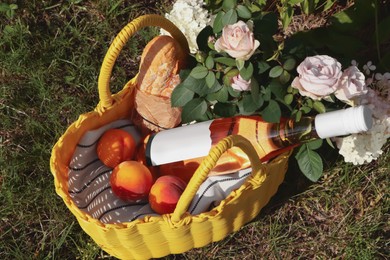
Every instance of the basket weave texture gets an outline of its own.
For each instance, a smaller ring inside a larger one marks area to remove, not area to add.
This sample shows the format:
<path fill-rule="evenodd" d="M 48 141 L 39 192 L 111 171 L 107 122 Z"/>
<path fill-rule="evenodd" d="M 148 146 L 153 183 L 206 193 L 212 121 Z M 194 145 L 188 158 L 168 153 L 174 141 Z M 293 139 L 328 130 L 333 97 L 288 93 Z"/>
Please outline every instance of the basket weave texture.
<path fill-rule="evenodd" d="M 105 224 L 79 209 L 70 197 L 68 189 L 68 178 L 69 164 L 78 142 L 87 131 L 96 129 L 116 120 L 130 117 L 134 108 L 134 92 L 136 77 L 129 81 L 119 93 L 111 94 L 109 82 L 114 64 L 120 52 L 128 40 L 139 30 L 147 26 L 157 26 L 165 29 L 177 40 L 184 49 L 188 51 L 188 45 L 184 36 L 175 25 L 160 15 L 145 15 L 134 20 L 124 27 L 112 43 L 103 61 L 98 81 L 98 88 L 100 101 L 95 110 L 81 115 L 66 131 L 59 139 L 53 148 L 50 163 L 51 171 L 54 177 L 54 183 L 57 194 L 61 197 L 69 210 L 75 216 L 83 230 L 104 250 L 111 255 L 121 259 L 145 259 L 161 257 L 171 254 L 182 253 L 196 247 L 202 247 L 212 242 L 219 241 L 231 233 L 239 229 L 254 218 L 276 192 L 283 180 L 287 169 L 287 164 L 290 153 L 283 154 L 267 164 L 261 164 L 253 147 L 248 140 L 240 136 L 229 136 L 212 148 L 193 176 L 173 213 L 160 216 L 150 216 L 130 222 L 115 224 Z M 222 154 L 228 149 L 234 146 L 241 148 L 250 158 L 252 170 L 252 174 L 240 188 L 234 191 L 216 207 L 210 211 L 195 215 L 191 215 L 186 211 L 196 192 Z"/>

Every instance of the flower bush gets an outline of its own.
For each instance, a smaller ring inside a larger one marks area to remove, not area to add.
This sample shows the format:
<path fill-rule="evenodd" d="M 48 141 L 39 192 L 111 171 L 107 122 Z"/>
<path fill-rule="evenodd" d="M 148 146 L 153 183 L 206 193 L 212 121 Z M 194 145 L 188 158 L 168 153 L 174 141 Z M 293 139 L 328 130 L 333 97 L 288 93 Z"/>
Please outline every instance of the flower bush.
<path fill-rule="evenodd" d="M 312 115 L 351 106 L 367 105 L 373 110 L 374 126 L 369 132 L 331 140 L 326 142 L 333 147 L 332 140 L 348 163 L 361 164 L 377 159 L 382 152 L 382 148 L 390 136 L 389 118 L 390 114 L 390 73 L 379 74 L 374 72 L 377 68 L 371 61 L 360 67 L 355 58 L 364 61 L 365 57 L 359 56 L 361 45 L 357 39 L 344 33 L 350 22 L 345 18 L 348 13 L 350 19 L 360 19 L 370 5 L 379 8 L 374 0 L 362 1 L 356 0 L 353 8 L 338 12 L 332 18 L 338 22 L 329 26 L 302 32 L 296 32 L 289 36 L 283 35 L 283 31 L 289 26 L 296 10 L 307 14 L 320 8 L 324 11 L 332 7 L 337 1 L 316 1 L 317 6 L 310 6 L 308 0 L 290 0 L 280 1 L 278 7 L 270 11 L 266 1 L 257 1 L 253 2 L 232 0 L 206 1 L 193 1 L 177 0 L 171 13 L 165 15 L 181 28 L 185 19 L 190 19 L 187 28 L 182 29 L 191 46 L 192 59 L 190 68 L 181 72 L 181 82 L 174 90 L 171 98 L 172 106 L 182 107 L 182 122 L 202 121 L 220 117 L 257 114 L 262 116 L 264 120 L 278 123 L 281 117 L 290 117 L 298 121 L 305 115 Z M 322 144 L 321 140 L 319 145 L 304 144 L 298 151 L 296 157 L 302 172 L 315 182 L 322 174 L 322 161 L 316 151 Z M 302 157 L 309 157 L 309 163 L 305 166 L 299 163 Z M 385 18 L 376 28 L 384 28 L 389 19 Z M 379 60 L 382 69 L 389 69 L 386 62 Z M 383 30 L 383 37 L 390 37 L 390 31 Z"/>

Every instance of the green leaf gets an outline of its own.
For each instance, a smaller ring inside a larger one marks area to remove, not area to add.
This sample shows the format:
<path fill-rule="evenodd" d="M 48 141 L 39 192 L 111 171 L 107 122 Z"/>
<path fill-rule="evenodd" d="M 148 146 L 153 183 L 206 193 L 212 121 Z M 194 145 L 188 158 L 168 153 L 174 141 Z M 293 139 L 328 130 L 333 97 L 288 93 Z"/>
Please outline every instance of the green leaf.
<path fill-rule="evenodd" d="M 239 70 L 242 70 L 243 66 L 244 68 L 245 62 L 246 61 L 237 59 L 234 61 L 236 61 L 236 65 Z"/>
<path fill-rule="evenodd" d="M 261 112 L 262 117 L 265 121 L 273 123 L 276 123 L 280 121 L 281 114 L 281 110 L 278 103 L 276 101 L 272 100 L 270 100 L 268 104 Z"/>
<path fill-rule="evenodd" d="M 333 19 L 335 24 L 337 24 L 337 23 L 343 26 L 352 24 L 354 23 L 353 18 L 348 13 L 347 11 L 339 12 L 334 15 L 333 15 L 332 19 Z"/>
<path fill-rule="evenodd" d="M 222 117 L 231 117 L 237 114 L 237 105 L 233 103 L 216 103 L 214 107 L 214 113 Z"/>
<path fill-rule="evenodd" d="M 308 145 L 307 144 L 303 144 L 300 148 L 298 152 L 295 157 L 297 159 L 298 165 L 303 174 L 310 180 L 314 182 L 318 181 L 318 179 L 322 176 L 323 172 L 323 163 L 321 158 L 318 153 L 310 149 Z"/>
<path fill-rule="evenodd" d="M 281 75 L 279 77 L 280 82 L 283 84 L 285 84 L 290 81 L 291 77 L 291 75 L 288 71 L 284 70 L 283 70 Z"/>
<path fill-rule="evenodd" d="M 8 18 L 12 18 L 14 16 L 15 12 L 13 9 L 9 9 L 6 13 L 6 14 Z"/>
<path fill-rule="evenodd" d="M 334 149 L 336 149 L 332 142 L 332 141 L 330 138 L 326 138 L 326 141 L 328 145 Z"/>
<path fill-rule="evenodd" d="M 216 80 L 215 79 L 214 85 L 210 88 L 209 89 L 207 93 L 207 94 L 219 91 L 223 86 L 224 85 L 222 85 Z"/>
<path fill-rule="evenodd" d="M 327 0 L 325 5 L 323 9 L 323 11 L 326 11 L 332 7 L 337 0 Z"/>
<path fill-rule="evenodd" d="M 268 89 L 272 92 L 271 93 L 275 95 L 278 99 L 283 100 L 284 97 L 286 93 L 286 88 L 276 79 L 272 79 L 267 88 Z"/>
<path fill-rule="evenodd" d="M 225 86 L 224 86 L 216 92 L 211 93 L 207 95 L 206 99 L 210 101 L 214 101 L 216 100 L 220 102 L 227 102 L 229 97 L 228 88 Z"/>
<path fill-rule="evenodd" d="M 280 76 L 283 72 L 283 68 L 280 66 L 278 65 L 274 67 L 270 70 L 269 75 L 272 78 L 276 78 Z"/>
<path fill-rule="evenodd" d="M 215 65 L 214 60 L 212 56 L 209 56 L 206 58 L 205 65 L 208 69 L 212 69 L 214 66 Z"/>
<path fill-rule="evenodd" d="M 235 97 L 235 98 L 240 96 L 241 94 L 241 92 L 239 91 L 234 90 L 230 85 L 228 86 L 226 86 L 230 95 L 230 96 Z"/>
<path fill-rule="evenodd" d="M 0 3 L 0 12 L 5 12 L 9 10 L 10 10 L 10 8 L 8 4 L 4 3 Z"/>
<path fill-rule="evenodd" d="M 313 107 L 317 112 L 321 113 L 325 113 L 326 111 L 325 105 L 320 101 L 316 101 L 318 100 L 314 101 L 313 106 Z"/>
<path fill-rule="evenodd" d="M 231 9 L 235 8 L 237 4 L 237 0 L 224 0 L 222 6 L 223 10 L 225 11 L 229 11 Z"/>
<path fill-rule="evenodd" d="M 236 62 L 235 59 L 226 57 L 216 57 L 218 58 L 214 58 L 214 61 L 225 65 L 231 67 L 236 66 Z"/>
<path fill-rule="evenodd" d="M 374 0 L 355 0 L 353 6 L 341 12 L 334 14 L 331 21 L 333 29 L 340 30 L 345 32 L 350 33 L 350 31 L 357 31 L 362 28 L 371 23 L 375 18 L 375 14 L 377 11 L 375 7 L 376 6 Z"/>
<path fill-rule="evenodd" d="M 287 6 L 281 9 L 283 10 L 280 13 L 280 17 L 282 21 L 283 29 L 286 30 L 290 24 L 291 23 L 294 12 L 294 10 L 291 6 Z"/>
<path fill-rule="evenodd" d="M 260 74 L 265 72 L 266 71 L 271 67 L 268 63 L 264 61 L 262 61 L 258 62 L 259 74 L 260 72 Z"/>
<path fill-rule="evenodd" d="M 257 101 L 259 100 L 254 100 L 253 96 L 249 94 L 244 94 L 238 105 L 239 105 L 240 113 L 246 115 L 253 114 L 256 110 L 260 108 L 259 104 Z"/>
<path fill-rule="evenodd" d="M 251 90 L 250 92 L 254 100 L 259 99 L 261 97 L 260 92 L 260 87 L 257 80 L 255 79 L 257 78 L 253 78 L 251 81 Z"/>
<path fill-rule="evenodd" d="M 3 30 L 3 33 L 8 34 L 9 33 L 10 34 L 14 32 L 15 30 L 15 28 L 9 25 L 6 25 Z"/>
<path fill-rule="evenodd" d="M 65 78 L 65 83 L 67 84 L 71 84 L 72 82 L 75 78 L 75 76 L 74 76 L 68 75 L 70 76 L 65 76 L 64 80 Z"/>
<path fill-rule="evenodd" d="M 322 139 L 318 139 L 307 143 L 307 145 L 311 150 L 315 150 L 320 148 L 322 146 L 323 142 L 323 140 Z"/>
<path fill-rule="evenodd" d="M 188 77 L 191 71 L 192 70 L 186 69 L 184 69 L 180 71 L 179 74 L 180 78 L 182 82 Z"/>
<path fill-rule="evenodd" d="M 304 12 L 307 15 L 311 14 L 313 11 L 313 5 L 311 0 L 305 0 L 302 2 L 302 6 L 301 8 Z"/>
<path fill-rule="evenodd" d="M 205 79 L 206 83 L 206 84 L 209 88 L 213 87 L 216 80 L 216 78 L 214 72 L 210 71 L 209 72 L 206 77 Z"/>
<path fill-rule="evenodd" d="M 181 118 L 182 116 L 182 122 L 184 123 L 188 123 L 202 117 L 206 112 L 207 110 L 207 104 L 205 100 L 201 98 L 194 98 L 186 104 L 183 108 Z"/>
<path fill-rule="evenodd" d="M 230 86 L 231 84 L 232 78 L 239 74 L 239 73 L 238 69 L 232 69 L 225 73 L 225 75 L 223 77 L 223 81 L 226 86 Z"/>
<path fill-rule="evenodd" d="M 213 24 L 213 32 L 216 34 L 222 31 L 222 30 L 224 26 L 222 20 L 222 18 L 225 14 L 225 12 L 220 11 L 220 13 L 219 11 L 215 17 Z"/>
<path fill-rule="evenodd" d="M 284 102 L 289 105 L 292 103 L 293 99 L 293 95 L 291 94 L 287 94 L 284 98 Z"/>
<path fill-rule="evenodd" d="M 271 96 L 272 92 L 271 87 L 267 86 L 269 87 L 265 88 L 262 86 L 262 89 L 263 97 L 265 101 L 269 101 L 271 100 Z"/>
<path fill-rule="evenodd" d="M 18 9 L 18 5 L 14 4 L 10 4 L 9 7 L 10 9 L 14 10 Z"/>
<path fill-rule="evenodd" d="M 197 122 L 201 122 L 213 119 L 213 117 L 210 111 L 208 110 L 207 109 L 206 113 L 205 113 L 196 119 Z"/>
<path fill-rule="evenodd" d="M 240 71 L 240 74 L 243 79 L 247 81 L 249 81 L 252 77 L 254 70 L 253 65 L 250 61 L 247 67 L 244 66 Z"/>
<path fill-rule="evenodd" d="M 179 84 L 179 85 L 175 87 L 171 95 L 171 105 L 174 107 L 182 107 L 186 104 L 191 100 L 193 99 L 195 93 L 192 91 L 186 88 L 183 84 Z"/>
<path fill-rule="evenodd" d="M 310 107 L 308 108 L 313 108 L 313 105 L 314 101 L 312 99 L 308 98 L 306 98 L 305 101 L 306 106 Z"/>
<path fill-rule="evenodd" d="M 290 71 L 294 69 L 295 69 L 296 61 L 295 59 L 291 58 L 288 59 L 284 62 L 283 67 L 286 70 Z"/>
<path fill-rule="evenodd" d="M 206 77 L 209 71 L 206 67 L 202 66 L 198 66 L 194 67 L 191 71 L 190 76 L 196 79 L 201 79 Z"/>
<path fill-rule="evenodd" d="M 250 19 L 252 17 L 252 13 L 251 12 L 247 7 L 242 5 L 238 5 L 236 9 L 237 11 L 238 16 L 245 19 Z"/>
<path fill-rule="evenodd" d="M 202 79 L 196 79 L 190 76 L 189 75 L 182 83 L 183 85 L 190 90 L 191 90 L 200 96 L 205 96 L 210 91 L 208 87 L 204 78 Z"/>
<path fill-rule="evenodd" d="M 301 112 L 302 110 L 304 114 L 307 114 L 311 112 L 311 107 L 305 106 L 303 106 L 300 108 Z"/>
<path fill-rule="evenodd" d="M 224 14 L 222 18 L 222 22 L 223 26 L 229 25 L 233 24 L 237 22 L 237 14 L 236 10 L 232 9 L 231 9 Z"/>

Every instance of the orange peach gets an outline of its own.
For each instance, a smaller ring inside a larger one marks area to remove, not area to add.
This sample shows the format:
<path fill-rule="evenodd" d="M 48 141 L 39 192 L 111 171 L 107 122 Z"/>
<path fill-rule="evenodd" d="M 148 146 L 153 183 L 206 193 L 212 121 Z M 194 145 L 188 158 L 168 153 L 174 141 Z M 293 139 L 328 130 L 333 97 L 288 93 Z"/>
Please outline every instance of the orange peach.
<path fill-rule="evenodd" d="M 125 131 L 120 129 L 110 129 L 105 132 L 101 137 L 98 142 L 97 147 L 97 154 L 99 159 L 107 166 L 111 168 L 115 168 L 118 164 L 124 161 L 133 159 L 135 153 L 136 143 L 132 135 Z"/>
<path fill-rule="evenodd" d="M 180 197 L 184 191 L 186 187 L 186 183 L 181 179 L 175 176 L 167 175 L 158 178 L 151 188 L 149 196 L 149 202 L 150 206 L 156 213 L 161 214 L 165 214 L 172 213 L 175 209 Z"/>
<path fill-rule="evenodd" d="M 113 193 L 123 200 L 131 201 L 135 201 L 148 198 L 148 195 L 153 184 L 153 177 L 148 168 L 141 163 L 136 161 L 125 161 L 116 166 L 113 171 L 110 178 L 110 182 Z"/>

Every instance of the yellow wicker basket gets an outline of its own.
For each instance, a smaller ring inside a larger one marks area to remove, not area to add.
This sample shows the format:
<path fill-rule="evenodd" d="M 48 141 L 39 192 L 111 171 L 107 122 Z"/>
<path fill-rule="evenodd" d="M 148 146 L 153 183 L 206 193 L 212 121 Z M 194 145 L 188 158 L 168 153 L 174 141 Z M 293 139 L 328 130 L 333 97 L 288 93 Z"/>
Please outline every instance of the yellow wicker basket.
<path fill-rule="evenodd" d="M 171 254 L 182 253 L 196 247 L 201 247 L 224 238 L 229 234 L 239 229 L 254 218 L 276 192 L 286 173 L 289 153 L 280 156 L 268 164 L 261 164 L 254 149 L 249 141 L 240 136 L 229 136 L 215 146 L 199 167 L 182 195 L 174 213 L 160 216 L 151 216 L 125 223 L 115 224 L 105 224 L 79 209 L 70 197 L 68 190 L 68 166 L 80 138 L 88 131 L 98 128 L 116 120 L 129 117 L 133 108 L 133 90 L 135 86 L 135 78 L 129 81 L 119 93 L 112 95 L 110 91 L 109 82 L 114 64 L 121 50 L 132 35 L 138 30 L 147 26 L 158 26 L 168 31 L 188 51 L 187 41 L 180 31 L 169 21 L 160 15 L 145 15 L 134 20 L 121 30 L 111 45 L 104 59 L 99 76 L 98 85 L 100 102 L 94 111 L 81 115 L 77 121 L 72 124 L 60 138 L 53 148 L 50 165 L 57 194 L 61 197 L 68 208 L 77 219 L 83 230 L 104 250 L 111 255 L 123 259 L 144 259 L 162 257 Z M 195 215 L 191 215 L 186 211 L 200 185 L 207 177 L 209 171 L 213 168 L 221 154 L 232 146 L 238 146 L 250 157 L 253 170 L 252 174 L 240 188 L 234 191 L 216 207 L 210 211 Z"/>

